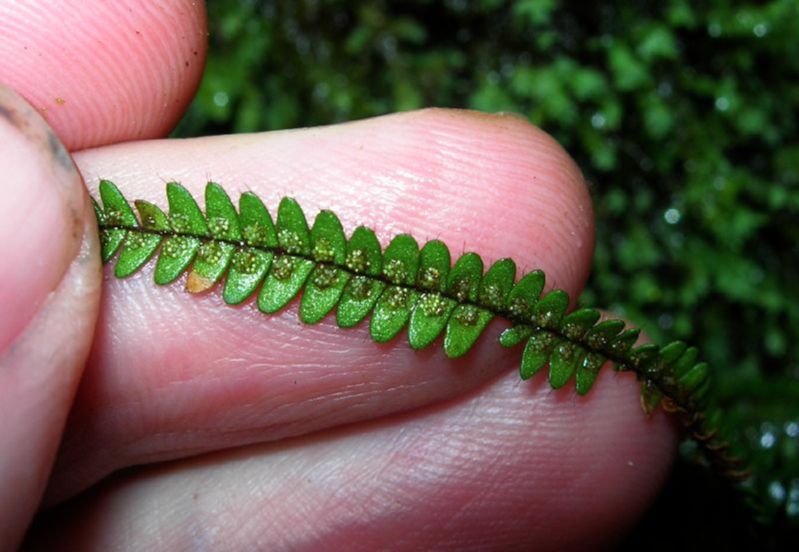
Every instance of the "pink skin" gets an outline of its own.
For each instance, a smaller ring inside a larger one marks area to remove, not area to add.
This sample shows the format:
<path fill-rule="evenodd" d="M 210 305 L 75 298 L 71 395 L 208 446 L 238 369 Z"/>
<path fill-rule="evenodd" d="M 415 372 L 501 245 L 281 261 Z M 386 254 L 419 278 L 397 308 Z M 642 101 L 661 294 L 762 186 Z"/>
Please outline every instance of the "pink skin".
<path fill-rule="evenodd" d="M 106 266 L 102 303 L 90 354 L 45 499 L 50 504 L 63 502 L 117 469 L 144 464 L 93 494 L 65 502 L 31 538 L 31 547 L 174 549 L 203 547 L 352 550 L 355 535 L 362 549 L 571 549 L 612 543 L 641 515 L 668 471 L 676 442 L 670 422 L 661 412 L 647 420 L 641 413 L 632 376 L 604 373 L 589 398 L 577 398 L 572 387 L 553 393 L 541 377 L 523 385 L 515 374 L 520 352 L 501 349 L 495 339 L 504 324 L 495 321 L 474 349 L 460 361 L 447 360 L 438 343 L 423 352 L 411 352 L 404 335 L 384 346 L 372 343 L 366 325 L 341 331 L 330 317 L 315 327 L 301 325 L 295 305 L 269 318 L 250 303 L 234 309 L 223 305 L 217 291 L 193 297 L 178 285 L 155 287 L 150 267 L 124 281 L 115 280 Z M 130 199 L 145 198 L 165 207 L 164 181 L 180 180 L 199 198 L 208 178 L 222 183 L 234 198 L 247 188 L 258 192 L 272 211 L 281 195 L 297 197 L 310 219 L 323 207 L 338 213 L 348 234 L 360 223 L 373 227 L 384 244 L 399 232 L 446 241 L 454 254 L 477 250 L 487 262 L 512 256 L 524 271 L 543 267 L 551 285 L 578 295 L 589 271 L 594 230 L 590 202 L 581 174 L 563 150 L 543 132 L 514 117 L 430 110 L 317 129 L 178 141 L 147 141 L 103 147 L 74 154 L 79 170 L 93 194 L 99 177 L 113 179 Z M 191 3 L 167 3 L 157 12 L 134 2 L 122 20 L 102 19 L 121 51 L 150 51 L 135 64 L 143 73 L 120 113 L 115 111 L 123 91 L 83 87 L 89 105 L 110 117 L 63 118 L 50 108 L 43 115 L 72 146 L 163 134 L 184 108 L 179 101 L 155 118 L 147 109 L 153 98 L 189 98 L 197 81 L 163 71 L 162 60 L 178 47 L 203 53 L 204 15 Z M 76 310 L 85 297 L 57 316 L 31 306 L 33 321 L 21 332 L 32 345 L 18 365 L 42 363 L 31 351 L 64 333 L 93 323 L 93 313 Z M 38 425 L 57 437 L 61 425 L 38 416 L 8 418 L 0 417 L 0 443 L 4 452 Z M 89 79 L 124 73 L 130 60 L 83 48 Z M 53 452 L 41 455 L 38 495 L 12 477 L 0 499 L 0 512 L 24 495 L 36 504 Z M 36 412 L 35 404 L 52 403 L 53 394 L 20 395 L 8 377 L 0 383 L 16 412 Z M 54 89 L 37 85 L 42 66 L 16 66 L 17 88 L 51 96 Z M 124 33 L 131 20 L 140 28 L 168 24 L 184 30 L 185 43 L 154 33 Z M 59 350 L 74 381 L 83 369 L 85 351 Z M 50 407 L 64 419 L 75 383 Z M 68 36 L 52 52 L 68 51 L 86 38 Z M 36 17 L 24 16 L 15 36 L 29 34 Z M 0 1 L 0 14 L 13 13 L 12 3 Z M 7 51 L 10 38 L 0 34 L 0 52 Z M 0 352 L 0 379 L 9 354 Z"/>
<path fill-rule="evenodd" d="M 511 372 L 457 399 L 407 413 L 275 443 L 235 450 L 140 471 L 105 487 L 99 495 L 69 506 L 72 511 L 52 531 L 62 546 L 80 543 L 87 550 L 127 549 L 158 550 L 208 549 L 333 550 L 571 550 L 607 548 L 640 515 L 662 483 L 665 468 L 673 451 L 666 417 L 662 412 L 645 422 L 628 375 L 605 373 L 599 379 L 593 397 L 580 400 L 571 390 L 552 392 L 542 379 L 520 385 L 517 374 Z M 38 548 L 48 549 L 46 538 Z"/>
<path fill-rule="evenodd" d="M 206 49 L 205 11 L 202 2 L 165 0 L 79 0 L 64 2 L 20 2 L 16 0 L 0 0 L 0 82 L 19 93 L 41 112 L 69 151 L 128 140 L 161 137 L 171 130 L 190 101 L 202 74 Z"/>

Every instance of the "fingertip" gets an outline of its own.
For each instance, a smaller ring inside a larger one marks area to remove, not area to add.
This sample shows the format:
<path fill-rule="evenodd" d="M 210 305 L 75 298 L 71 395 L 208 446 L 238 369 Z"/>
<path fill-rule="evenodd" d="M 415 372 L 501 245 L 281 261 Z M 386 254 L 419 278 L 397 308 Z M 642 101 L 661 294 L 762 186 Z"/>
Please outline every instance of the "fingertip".
<path fill-rule="evenodd" d="M 21 536 L 41 497 L 88 351 L 97 310 L 101 277 L 95 219 L 81 179 L 68 154 L 51 129 L 21 97 L 0 86 L 0 164 L 5 170 L 0 189 L 3 199 L 0 203 L 0 254 L 3 264 L 0 276 L 0 400 L 3 415 L 0 419 L 0 510 L 0 542 L 13 548 Z"/>
<path fill-rule="evenodd" d="M 168 133 L 185 110 L 201 78 L 206 50 L 206 17 L 203 3 L 187 0 L 168 2 L 145 0 L 129 0 L 110 2 L 99 0 L 65 3 L 35 2 L 24 5 L 10 0 L 0 0 L 3 24 L 0 28 L 0 80 L 26 98 L 46 119 L 70 151 L 116 142 L 162 136 Z"/>
<path fill-rule="evenodd" d="M 82 232 L 81 207 L 87 199 L 77 170 L 61 144 L 48 126 L 22 98 L 7 88 L 0 86 L 0 163 L 6 169 L 0 188 L 4 199 L 0 204 L 0 256 L 3 260 L 3 269 L 0 273 L 0 301 L 5 313 L 0 319 L 0 353 L 18 336 L 60 280 L 77 252 Z"/>
<path fill-rule="evenodd" d="M 542 268 L 548 277 L 548 287 L 565 289 L 574 297 L 581 291 L 590 271 L 594 240 L 594 224 L 592 200 L 582 172 L 566 150 L 549 134 L 522 116 L 512 113 L 490 114 L 471 110 L 431 108 L 409 114 L 417 126 L 433 136 L 442 160 L 434 181 L 444 181 L 443 191 L 449 195 L 449 205 L 457 207 L 460 202 L 464 203 L 458 213 L 466 229 L 473 230 L 474 246 L 494 259 L 509 256 L 521 259 L 524 272 Z M 445 227 L 444 217 L 433 217 L 432 223 Z"/>

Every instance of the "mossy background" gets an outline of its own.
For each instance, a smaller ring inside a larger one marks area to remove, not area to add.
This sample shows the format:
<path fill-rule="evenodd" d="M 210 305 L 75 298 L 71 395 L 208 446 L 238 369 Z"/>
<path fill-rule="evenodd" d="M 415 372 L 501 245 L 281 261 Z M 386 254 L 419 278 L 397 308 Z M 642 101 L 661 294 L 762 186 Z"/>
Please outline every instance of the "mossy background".
<path fill-rule="evenodd" d="M 795 0 L 690 2 L 686 0 L 585 2 L 546 0 L 349 1 L 331 0 L 209 0 L 210 49 L 206 74 L 198 95 L 175 134 L 181 136 L 266 130 L 331 123 L 427 106 L 449 106 L 520 113 L 555 136 L 578 161 L 593 186 L 598 227 L 594 273 L 582 301 L 627 315 L 660 341 L 683 339 L 699 346 L 714 369 L 720 401 L 758 475 L 753 488 L 768 506 L 773 544 L 782 545 L 799 527 L 799 128 L 799 3 Z M 749 535 L 728 495 L 707 474 L 681 464 L 658 503 L 626 543 L 631 548 L 669 549 L 741 544 Z"/>

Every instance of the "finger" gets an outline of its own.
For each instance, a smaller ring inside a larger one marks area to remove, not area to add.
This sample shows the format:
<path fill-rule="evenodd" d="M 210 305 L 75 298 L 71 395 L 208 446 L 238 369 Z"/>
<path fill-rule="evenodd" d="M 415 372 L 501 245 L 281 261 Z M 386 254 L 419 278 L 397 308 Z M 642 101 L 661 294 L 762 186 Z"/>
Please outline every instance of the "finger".
<path fill-rule="evenodd" d="M 0 208 L 0 257 L 3 261 L 0 277 L 0 403 L 2 410 L 0 423 L 0 542 L 13 548 L 21 537 L 40 500 L 88 351 L 99 303 L 101 275 L 94 216 L 81 180 L 67 152 L 46 124 L 23 99 L 0 86 L 0 165 L 4 170 Z"/>
<path fill-rule="evenodd" d="M 0 0 L 0 12 L 3 22 L 0 28 L 0 81 L 21 94 L 41 113 L 70 151 L 123 141 L 164 136 L 173 128 L 192 98 L 201 77 L 206 49 L 206 23 L 203 3 L 191 0 L 119 0 L 112 2 L 101 0 L 76 0 L 65 2 Z"/>
<path fill-rule="evenodd" d="M 177 286 L 157 288 L 150 269 L 123 282 L 108 278 L 100 328 L 51 489 L 51 500 L 63 498 L 121 467 L 294 435 L 408 409 L 457 395 L 518 364 L 518 351 L 506 351 L 495 342 L 502 325 L 494 324 L 471 353 L 458 361 L 447 360 L 439 344 L 417 354 L 411 350 L 404 335 L 381 347 L 368 338 L 368 323 L 354 330 L 340 330 L 331 319 L 311 328 L 298 323 L 295 305 L 276 316 L 265 316 L 251 303 L 237 310 L 223 305 L 218 293 L 193 297 Z M 394 234 L 407 230 L 419 239 L 440 238 L 451 245 L 455 256 L 465 250 L 480 252 L 488 262 L 510 255 L 526 270 L 545 268 L 551 284 L 577 294 L 588 272 L 592 241 L 590 201 L 578 170 L 559 146 L 541 131 L 514 118 L 447 111 L 426 111 L 328 128 L 270 134 L 124 145 L 79 155 L 81 171 L 93 183 L 99 176 L 115 179 L 130 198 L 142 197 L 163 205 L 163 179 L 179 179 L 199 197 L 208 178 L 224 183 L 235 196 L 244 189 L 256 190 L 272 208 L 283 194 L 295 196 L 311 215 L 324 206 L 338 212 L 348 233 L 361 223 L 375 228 L 384 246 Z"/>
<path fill-rule="evenodd" d="M 662 410 L 646 420 L 630 388 L 634 377 L 605 370 L 598 379 L 594 398 L 577 398 L 571 389 L 551 392 L 542 377 L 521 386 L 513 373 L 503 376 L 485 388 L 445 405 L 276 444 L 220 453 L 195 460 L 185 460 L 122 477 L 81 502 L 56 513 L 57 524 L 40 526 L 41 534 L 79 550 L 172 550 L 201 545 L 206 548 L 291 550 L 572 550 L 608 548 L 640 518 L 666 476 L 675 448 L 672 426 Z"/>

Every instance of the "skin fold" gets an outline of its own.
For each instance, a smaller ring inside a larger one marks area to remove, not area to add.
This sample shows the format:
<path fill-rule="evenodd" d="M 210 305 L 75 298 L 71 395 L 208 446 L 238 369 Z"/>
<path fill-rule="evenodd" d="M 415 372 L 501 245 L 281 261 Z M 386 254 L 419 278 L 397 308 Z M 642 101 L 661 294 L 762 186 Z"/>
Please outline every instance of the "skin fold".
<path fill-rule="evenodd" d="M 205 12 L 197 2 L 82 2 L 61 14 L 47 3 L 0 1 L 0 17 L 14 24 L 0 27 L 0 80 L 34 106 L 25 122 L 42 116 L 75 160 L 61 166 L 75 183 L 77 227 L 88 229 L 76 245 L 49 244 L 62 265 L 42 268 L 37 280 L 47 299 L 19 299 L 28 318 L 14 318 L 0 353 L 0 391 L 11 415 L 0 418 L 0 476 L 7 490 L 0 497 L 0 516 L 0 541 L 13 550 L 37 510 L 41 510 L 26 538 L 27 549 L 134 550 L 254 549 L 537 550 L 591 549 L 613 545 L 644 512 L 668 473 L 675 446 L 675 429 L 662 411 L 647 419 L 640 410 L 634 377 L 605 370 L 588 397 L 577 397 L 572 386 L 553 392 L 540 376 L 522 384 L 516 372 L 521 351 L 502 349 L 495 339 L 506 325 L 496 320 L 464 359 L 447 360 L 439 342 L 420 352 L 411 351 L 404 333 L 384 346 L 370 341 L 367 324 L 341 331 L 330 316 L 316 327 L 301 324 L 294 303 L 278 315 L 264 316 L 251 301 L 235 308 L 225 306 L 217 290 L 197 296 L 184 292 L 181 282 L 161 288 L 152 283 L 152 265 L 123 281 L 113 277 L 111 264 L 100 271 L 95 224 L 81 180 L 93 195 L 100 178 L 112 179 L 129 199 L 147 199 L 165 208 L 164 182 L 181 181 L 198 199 L 208 179 L 221 183 L 234 200 L 246 189 L 258 193 L 273 213 L 281 196 L 296 197 L 310 219 L 322 208 L 334 210 L 348 234 L 361 223 L 374 229 L 384 247 L 397 232 L 446 242 L 454 255 L 476 250 L 487 262 L 511 256 L 522 271 L 543 268 L 549 283 L 577 298 L 589 273 L 594 235 L 590 195 L 581 173 L 565 151 L 546 133 L 515 116 L 433 109 L 320 128 L 182 140 L 160 140 L 180 117 L 199 82 L 205 50 Z M 27 202 L 60 157 L 34 147 L 12 156 L 4 144 L 4 166 L 22 167 L 1 185 Z M 101 20 L 103 32 L 46 34 L 67 16 L 77 29 L 97 29 Z M 13 229 L 3 231 L 0 240 L 23 263 L 29 249 L 8 245 L 17 242 Z M 3 95 L 0 105 L 25 109 L 22 99 Z M 20 127 L 0 123 L 0 130 L 22 141 Z M 39 446 L 19 447 L 25 436 L 38 435 Z M 58 215 L 43 226 L 44 233 L 62 226 Z"/>

